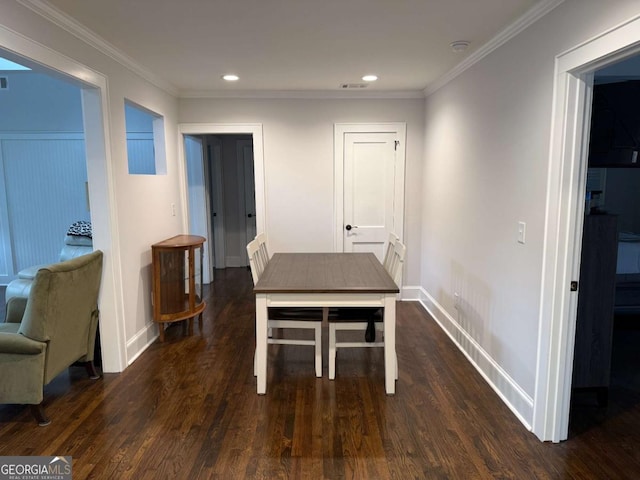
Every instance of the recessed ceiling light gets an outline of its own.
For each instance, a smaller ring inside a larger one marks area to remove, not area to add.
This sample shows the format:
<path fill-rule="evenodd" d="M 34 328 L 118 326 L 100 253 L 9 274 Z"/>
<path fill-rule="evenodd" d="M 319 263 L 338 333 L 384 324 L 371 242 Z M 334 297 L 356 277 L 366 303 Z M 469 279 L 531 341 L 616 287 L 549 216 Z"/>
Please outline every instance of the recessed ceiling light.
<path fill-rule="evenodd" d="M 379 78 L 375 75 L 371 74 L 361 77 L 363 81 L 372 82 L 377 80 Z"/>
<path fill-rule="evenodd" d="M 459 53 L 463 52 L 469 47 L 470 43 L 471 42 L 462 40 L 460 41 L 455 41 L 449 44 L 453 52 Z"/>
<path fill-rule="evenodd" d="M 222 78 L 226 81 L 233 82 L 239 80 L 239 76 L 238 76 L 234 74 L 227 74 L 222 76 Z"/>

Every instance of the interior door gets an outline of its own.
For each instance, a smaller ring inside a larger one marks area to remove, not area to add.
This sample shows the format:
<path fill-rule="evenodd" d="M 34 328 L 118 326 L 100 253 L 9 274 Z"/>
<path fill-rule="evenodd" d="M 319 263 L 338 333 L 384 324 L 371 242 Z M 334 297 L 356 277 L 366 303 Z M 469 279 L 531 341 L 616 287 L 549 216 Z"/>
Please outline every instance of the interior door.
<path fill-rule="evenodd" d="M 222 269 L 226 268 L 225 237 L 225 220 L 224 197 L 224 182 L 222 152 L 222 145 L 219 137 L 210 136 L 207 138 L 208 144 L 208 156 L 211 167 L 210 172 L 210 180 L 211 212 L 210 223 L 212 224 L 213 232 L 214 268 L 218 269 Z"/>
<path fill-rule="evenodd" d="M 245 217 L 244 221 L 246 232 L 246 244 L 254 239 L 257 233 L 256 220 L 255 186 L 254 173 L 253 144 L 252 139 L 246 140 L 238 140 L 236 147 L 237 151 L 239 175 L 238 176 L 243 185 L 239 185 L 239 191 L 243 198 L 241 201 L 244 205 L 244 213 Z"/>
<path fill-rule="evenodd" d="M 398 136 L 395 132 L 377 132 L 373 133 L 348 132 L 344 133 L 344 176 L 343 251 L 348 252 L 373 252 L 383 262 L 385 245 L 391 232 L 401 235 L 396 229 L 394 206 L 396 195 L 397 156 Z"/>
<path fill-rule="evenodd" d="M 184 140 L 187 171 L 189 219 L 190 234 L 199 235 L 207 238 L 203 251 L 203 284 L 209 284 L 213 279 L 213 272 L 211 266 L 211 253 L 210 240 L 211 236 L 209 218 L 210 218 L 209 209 L 210 201 L 206 181 L 203 142 L 201 138 L 195 136 L 185 135 Z"/>

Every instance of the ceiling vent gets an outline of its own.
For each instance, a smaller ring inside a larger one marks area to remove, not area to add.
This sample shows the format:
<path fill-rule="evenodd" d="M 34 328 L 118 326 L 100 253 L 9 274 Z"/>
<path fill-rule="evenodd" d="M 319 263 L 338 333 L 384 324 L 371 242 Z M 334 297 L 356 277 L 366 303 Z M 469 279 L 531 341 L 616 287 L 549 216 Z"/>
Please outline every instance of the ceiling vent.
<path fill-rule="evenodd" d="M 0 76 L 0 90 L 8 89 L 8 77 L 6 77 Z"/>
<path fill-rule="evenodd" d="M 360 89 L 367 88 L 369 84 L 363 83 L 344 83 L 346 84 L 342 84 L 339 86 L 343 89 Z"/>

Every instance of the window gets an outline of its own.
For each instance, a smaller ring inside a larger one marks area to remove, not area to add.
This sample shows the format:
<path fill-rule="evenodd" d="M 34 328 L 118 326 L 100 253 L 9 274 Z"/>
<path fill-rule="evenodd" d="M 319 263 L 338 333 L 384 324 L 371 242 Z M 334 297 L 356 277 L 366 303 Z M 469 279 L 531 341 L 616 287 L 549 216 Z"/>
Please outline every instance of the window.
<path fill-rule="evenodd" d="M 163 117 L 133 103 L 125 100 L 125 113 L 128 168 L 129 174 L 140 174 L 147 175 L 166 174 L 166 160 L 164 136 L 164 122 Z"/>

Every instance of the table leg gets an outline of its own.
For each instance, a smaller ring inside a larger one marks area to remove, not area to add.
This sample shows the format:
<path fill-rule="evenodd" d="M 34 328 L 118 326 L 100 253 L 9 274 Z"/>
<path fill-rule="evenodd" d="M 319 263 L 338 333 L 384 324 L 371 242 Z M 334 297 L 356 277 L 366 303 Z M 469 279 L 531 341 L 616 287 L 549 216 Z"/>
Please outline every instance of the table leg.
<path fill-rule="evenodd" d="M 256 294 L 256 301 L 256 362 L 257 390 L 257 394 L 266 394 L 267 363 L 267 325 L 268 315 L 266 294 Z"/>
<path fill-rule="evenodd" d="M 385 369 L 385 388 L 387 395 L 395 394 L 395 381 L 397 377 L 397 369 L 395 345 L 396 321 L 396 295 L 385 295 L 384 318 L 383 317 L 384 332 L 384 347 Z"/>

